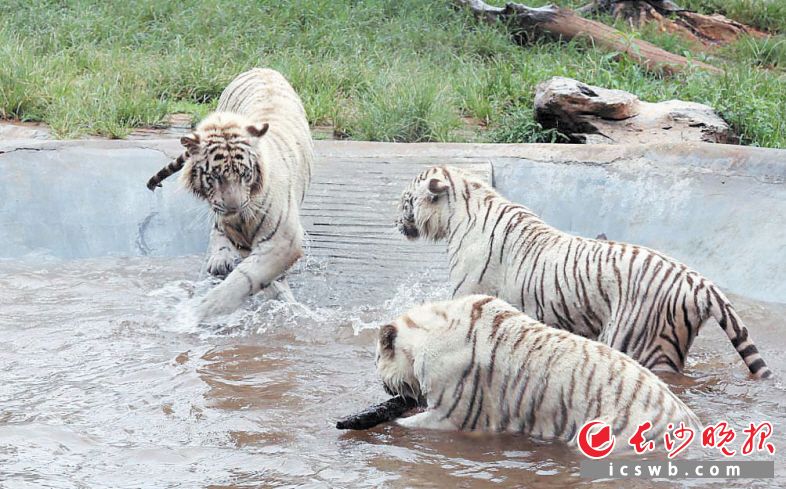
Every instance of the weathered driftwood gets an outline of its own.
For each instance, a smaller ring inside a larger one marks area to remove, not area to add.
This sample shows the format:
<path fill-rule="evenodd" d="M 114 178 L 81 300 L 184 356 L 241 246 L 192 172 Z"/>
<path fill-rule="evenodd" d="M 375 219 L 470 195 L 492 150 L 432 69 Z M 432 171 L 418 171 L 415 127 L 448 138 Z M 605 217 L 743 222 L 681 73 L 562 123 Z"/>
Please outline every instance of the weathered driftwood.
<path fill-rule="evenodd" d="M 600 143 L 633 143 L 701 141 L 719 143 L 732 143 L 737 142 L 728 124 L 709 107 L 698 103 L 675 100 L 657 103 L 643 102 L 634 95 L 624 91 L 607 89 L 588 85 L 569 78 L 555 77 L 538 85 L 535 96 L 535 117 L 540 124 L 548 128 L 554 128 L 567 135 L 572 142 L 593 144 Z"/>
<path fill-rule="evenodd" d="M 721 72 L 718 68 L 671 53 L 645 41 L 628 38 L 620 31 L 602 23 L 581 17 L 572 10 L 550 5 L 538 8 L 532 8 L 516 3 L 507 3 L 505 7 L 493 7 L 480 0 L 454 0 L 455 4 L 470 8 L 477 17 L 490 22 L 502 21 L 510 25 L 522 34 L 543 34 L 565 39 L 586 38 L 596 45 L 614 52 L 624 53 L 649 71 L 671 73 L 681 71 L 691 65 L 715 72 Z"/>
<path fill-rule="evenodd" d="M 577 10 L 582 13 L 593 12 L 603 12 L 625 20 L 638 27 L 646 23 L 655 22 L 662 31 L 675 33 L 695 43 L 708 44 L 725 44 L 735 40 L 742 35 L 756 33 L 747 27 L 720 14 L 710 15 L 700 14 L 683 8 L 669 0 L 597 0 L 592 3 Z"/>

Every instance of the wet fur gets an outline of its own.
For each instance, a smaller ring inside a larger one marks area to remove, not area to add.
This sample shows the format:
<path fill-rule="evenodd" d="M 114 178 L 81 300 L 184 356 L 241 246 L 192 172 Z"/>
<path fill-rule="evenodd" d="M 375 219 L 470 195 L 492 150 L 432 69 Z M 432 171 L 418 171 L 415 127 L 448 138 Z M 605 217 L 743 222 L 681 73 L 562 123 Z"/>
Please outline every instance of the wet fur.
<path fill-rule="evenodd" d="M 164 178 L 182 166 L 181 181 L 185 188 L 210 205 L 215 217 L 210 242 L 208 270 L 213 275 L 226 276 L 225 280 L 207 295 L 199 308 L 199 317 L 204 318 L 232 311 L 247 297 L 263 289 L 280 298 L 294 300 L 282 275 L 303 255 L 302 244 L 303 231 L 298 211 L 310 183 L 313 161 L 313 144 L 305 112 L 298 96 L 280 73 L 269 69 L 254 69 L 240 75 L 229 84 L 222 94 L 216 111 L 205 118 L 192 134 L 181 139 L 185 152 L 179 159 L 160 171 L 147 185 L 152 189 Z"/>
<path fill-rule="evenodd" d="M 713 283 L 677 261 L 648 248 L 616 242 L 581 238 L 560 231 L 550 226 L 524 206 L 508 201 L 488 185 L 455 168 L 432 167 L 419 174 L 402 194 L 398 224 L 400 231 L 410 239 L 447 240 L 454 297 L 475 293 L 495 294 L 546 324 L 598 340 L 630 355 L 645 366 L 656 371 L 681 372 L 688 351 L 701 326 L 711 318 L 718 322 L 753 375 L 762 378 L 771 374 L 738 314 L 725 296 Z"/>
<path fill-rule="evenodd" d="M 399 420 L 402 425 L 415 428 L 524 433 L 539 439 L 571 441 L 585 422 L 597 419 L 608 423 L 617 437 L 627 440 L 642 422 L 651 421 L 654 427 L 646 433 L 649 439 L 661 436 L 670 423 L 683 423 L 696 429 L 700 424 L 694 413 L 672 393 L 658 377 L 627 356 L 601 343 L 541 324 L 501 300 L 488 296 L 474 295 L 415 307 L 381 329 L 377 347 L 377 371 L 387 392 L 415 398 L 424 397 L 428 407 L 424 412 Z"/>

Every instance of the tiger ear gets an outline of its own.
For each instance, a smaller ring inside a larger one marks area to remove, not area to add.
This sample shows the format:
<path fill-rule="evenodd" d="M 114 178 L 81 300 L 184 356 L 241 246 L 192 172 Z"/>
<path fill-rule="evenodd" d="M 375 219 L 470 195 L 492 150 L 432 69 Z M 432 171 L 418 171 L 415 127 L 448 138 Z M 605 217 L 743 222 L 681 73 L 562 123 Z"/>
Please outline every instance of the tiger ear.
<path fill-rule="evenodd" d="M 264 123 L 260 125 L 259 124 L 255 125 L 250 125 L 246 127 L 246 132 L 253 137 L 257 138 L 261 137 L 268 131 L 269 127 L 269 123 Z"/>
<path fill-rule="evenodd" d="M 450 187 L 449 183 L 445 181 L 438 178 L 431 178 L 428 183 L 428 187 L 427 188 L 431 196 L 432 201 L 435 201 L 442 194 L 446 193 Z"/>
<path fill-rule="evenodd" d="M 180 142 L 188 151 L 193 153 L 198 149 L 200 142 L 200 138 L 198 134 L 193 133 L 190 135 L 181 137 Z"/>

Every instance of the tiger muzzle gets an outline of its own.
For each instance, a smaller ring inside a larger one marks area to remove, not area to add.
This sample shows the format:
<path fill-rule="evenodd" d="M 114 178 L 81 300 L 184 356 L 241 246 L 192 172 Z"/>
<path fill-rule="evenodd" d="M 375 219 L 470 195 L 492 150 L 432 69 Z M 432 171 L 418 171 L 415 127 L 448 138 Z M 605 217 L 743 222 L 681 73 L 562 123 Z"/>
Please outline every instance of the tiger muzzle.
<path fill-rule="evenodd" d="M 409 220 L 405 219 L 399 219 L 397 222 L 397 227 L 400 232 L 409 239 L 417 239 L 420 235 L 419 231 L 415 225 L 414 221 Z"/>

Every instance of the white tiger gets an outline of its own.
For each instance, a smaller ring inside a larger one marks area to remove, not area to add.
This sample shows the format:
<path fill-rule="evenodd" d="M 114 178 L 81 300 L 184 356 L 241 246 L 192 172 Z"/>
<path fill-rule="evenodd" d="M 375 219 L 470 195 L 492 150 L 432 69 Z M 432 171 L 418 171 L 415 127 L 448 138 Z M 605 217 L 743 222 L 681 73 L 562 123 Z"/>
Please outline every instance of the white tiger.
<path fill-rule="evenodd" d="M 562 232 L 546 224 L 531 211 L 502 197 L 490 186 L 455 168 L 432 167 L 419 174 L 402 194 L 398 229 L 411 240 L 420 237 L 447 241 L 453 296 L 484 292 L 500 297 L 546 324 L 598 340 L 629 355 L 651 370 L 678 372 L 683 369 L 686 355 L 701 326 L 710 318 L 717 320 L 754 376 L 764 378 L 771 374 L 739 316 L 722 292 L 711 282 L 679 262 L 647 248 L 622 243 L 582 238 Z"/>
<path fill-rule="evenodd" d="M 302 241 L 304 233 L 298 212 L 310 182 L 314 157 L 312 140 L 305 112 L 299 97 L 281 74 L 271 69 L 253 69 L 236 77 L 222 93 L 216 111 L 205 118 L 190 135 L 180 139 L 186 151 L 147 182 L 151 191 L 171 174 L 183 168 L 181 182 L 195 195 L 209 203 L 215 217 L 209 248 L 208 271 L 212 274 L 226 277 L 223 282 L 209 292 L 199 307 L 198 316 L 202 318 L 233 311 L 250 295 L 266 288 L 280 298 L 292 301 L 292 295 L 283 275 L 303 254 Z"/>
<path fill-rule="evenodd" d="M 426 402 L 427 410 L 398 421 L 402 426 L 422 428 L 524 433 L 539 439 L 572 441 L 585 422 L 599 420 L 611 426 L 614 435 L 627 441 L 642 423 L 652 422 L 647 439 L 662 436 L 670 423 L 676 428 L 680 422 L 694 429 L 699 428 L 699 419 L 657 376 L 626 355 L 601 343 L 539 323 L 502 300 L 481 294 L 416 307 L 380 329 L 377 347 L 377 371 L 387 392 Z"/>

